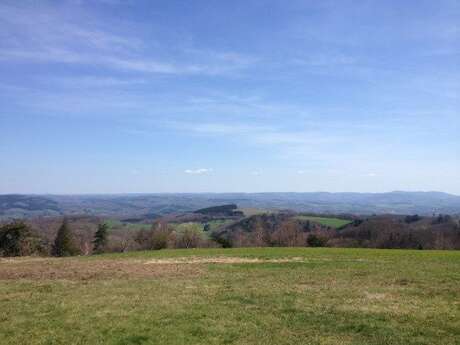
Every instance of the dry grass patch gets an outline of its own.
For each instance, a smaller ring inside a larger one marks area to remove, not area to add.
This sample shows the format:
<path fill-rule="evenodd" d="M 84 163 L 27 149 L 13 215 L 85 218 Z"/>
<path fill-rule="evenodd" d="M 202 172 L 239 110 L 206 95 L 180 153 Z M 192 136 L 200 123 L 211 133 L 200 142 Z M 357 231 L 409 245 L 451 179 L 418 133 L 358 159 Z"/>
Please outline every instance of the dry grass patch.
<path fill-rule="evenodd" d="M 264 263 L 282 263 L 301 262 L 305 262 L 305 258 L 296 257 L 273 259 L 252 258 L 246 257 L 235 257 L 224 256 L 220 257 L 186 257 L 172 258 L 154 259 L 146 261 L 145 264 L 155 264 L 159 265 L 166 264 L 170 265 L 171 264 L 225 264 Z"/>
<path fill-rule="evenodd" d="M 33 280 L 90 280 L 146 278 L 156 278 L 168 276 L 185 276 L 190 277 L 200 275 L 203 271 L 200 267 L 194 266 L 187 266 L 176 263 L 171 263 L 167 265 L 144 265 L 145 261 L 137 260 L 83 260 L 76 258 L 24 258 L 20 259 L 0 260 L 0 280 L 16 280 L 20 279 Z"/>

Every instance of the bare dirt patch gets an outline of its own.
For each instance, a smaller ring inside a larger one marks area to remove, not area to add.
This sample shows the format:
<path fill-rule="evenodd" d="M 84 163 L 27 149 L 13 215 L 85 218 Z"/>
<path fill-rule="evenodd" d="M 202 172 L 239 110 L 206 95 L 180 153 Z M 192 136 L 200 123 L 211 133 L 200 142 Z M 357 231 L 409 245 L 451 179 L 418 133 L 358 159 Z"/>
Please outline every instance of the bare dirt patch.
<path fill-rule="evenodd" d="M 170 276 L 179 276 L 190 277 L 200 275 L 204 270 L 198 266 L 193 266 L 177 264 L 161 265 L 145 265 L 144 261 L 132 260 L 85 260 L 70 258 L 64 258 L 60 259 L 52 258 L 32 258 L 30 259 L 8 259 L 0 260 L 0 280 L 16 280 L 20 279 L 39 280 L 94 280 L 136 278 L 158 278 Z"/>
<path fill-rule="evenodd" d="M 146 264 L 164 265 L 169 264 L 230 264 L 253 263 L 280 263 L 301 262 L 305 262 L 305 258 L 297 257 L 286 258 L 272 259 L 250 258 L 240 257 L 181 257 L 183 258 L 159 259 L 154 259 L 143 262 Z"/>
<path fill-rule="evenodd" d="M 98 279 L 102 280 L 113 279 L 138 278 L 142 279 L 149 278 L 158 278 L 166 276 L 180 276 L 189 277 L 199 275 L 206 271 L 205 264 L 253 264 L 276 263 L 303 263 L 323 261 L 330 261 L 330 258 L 312 258 L 300 257 L 266 258 L 219 256 L 206 257 L 194 256 L 186 256 L 174 258 L 142 259 L 133 259 L 71 258 L 28 257 L 0 259 L 0 280 L 16 280 L 20 279 L 39 280 L 93 280 Z"/>

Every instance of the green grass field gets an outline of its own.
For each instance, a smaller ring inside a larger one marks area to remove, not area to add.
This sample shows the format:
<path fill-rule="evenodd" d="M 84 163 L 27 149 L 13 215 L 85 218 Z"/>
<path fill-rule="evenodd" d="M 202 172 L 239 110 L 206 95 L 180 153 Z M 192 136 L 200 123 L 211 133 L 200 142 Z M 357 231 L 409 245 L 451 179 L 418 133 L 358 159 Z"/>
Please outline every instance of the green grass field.
<path fill-rule="evenodd" d="M 245 208 L 239 208 L 238 210 L 242 212 L 247 217 L 248 217 L 256 215 L 267 214 L 272 213 L 276 213 L 276 211 L 275 210 L 271 210 L 259 208 L 251 207 L 247 207 Z"/>
<path fill-rule="evenodd" d="M 195 227 L 195 228 L 200 230 L 204 230 L 204 225 L 206 223 L 199 222 L 187 222 L 183 223 L 169 223 L 168 225 L 176 231 L 182 229 L 180 228 L 189 227 Z M 206 222 L 209 226 L 209 233 L 215 230 L 224 225 L 229 224 L 233 222 L 233 220 L 217 219 L 218 220 L 213 220 Z"/>
<path fill-rule="evenodd" d="M 208 222 L 207 221 L 208 225 L 209 223 L 210 229 L 209 231 L 213 231 L 217 229 L 222 226 L 227 225 L 233 222 L 233 220 L 212 220 Z"/>
<path fill-rule="evenodd" d="M 227 249 L 168 250 L 61 259 L 43 258 L 0 259 L 0 344 L 261 344 L 354 344 L 429 344 L 452 345 L 460 343 L 460 252 L 442 251 L 380 250 L 319 248 L 243 248 Z"/>
<path fill-rule="evenodd" d="M 338 228 L 348 224 L 352 222 L 349 220 L 342 219 L 336 218 L 320 217 L 316 216 L 306 216 L 302 215 L 300 216 L 296 216 L 295 219 L 304 220 L 304 221 L 308 220 L 314 222 L 327 226 L 334 228 Z"/>

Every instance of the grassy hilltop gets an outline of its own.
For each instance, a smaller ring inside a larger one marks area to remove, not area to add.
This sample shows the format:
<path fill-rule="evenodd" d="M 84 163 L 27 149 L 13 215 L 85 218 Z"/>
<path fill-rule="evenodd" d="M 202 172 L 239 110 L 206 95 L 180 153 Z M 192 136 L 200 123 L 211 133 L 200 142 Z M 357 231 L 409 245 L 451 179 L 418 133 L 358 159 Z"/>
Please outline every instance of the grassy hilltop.
<path fill-rule="evenodd" d="M 38 258 L 0 259 L 0 344 L 197 344 L 361 344 L 458 344 L 460 337 L 460 252 L 444 251 L 382 250 L 317 248 L 240 248 L 222 249 L 165 250 L 58 259 Z"/>

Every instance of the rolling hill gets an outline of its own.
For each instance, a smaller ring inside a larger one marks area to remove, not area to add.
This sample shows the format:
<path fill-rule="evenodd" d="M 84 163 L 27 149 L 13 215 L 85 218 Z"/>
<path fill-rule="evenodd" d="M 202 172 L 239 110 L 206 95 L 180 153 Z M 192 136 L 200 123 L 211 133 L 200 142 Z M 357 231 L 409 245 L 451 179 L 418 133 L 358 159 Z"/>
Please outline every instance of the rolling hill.
<path fill-rule="evenodd" d="M 0 195 L 0 219 L 23 218 L 38 216 L 57 215 L 74 215 L 79 214 L 125 218 L 151 218 L 172 213 L 191 212 L 198 209 L 207 208 L 224 204 L 236 204 L 240 207 L 246 208 L 281 209 L 289 209 L 300 212 L 305 212 L 339 214 L 413 214 L 430 215 L 434 213 L 453 214 L 460 214 L 460 196 L 438 192 L 401 192 L 379 193 L 336 193 L 316 192 L 314 193 L 212 193 L 168 194 L 135 194 L 101 195 Z"/>

